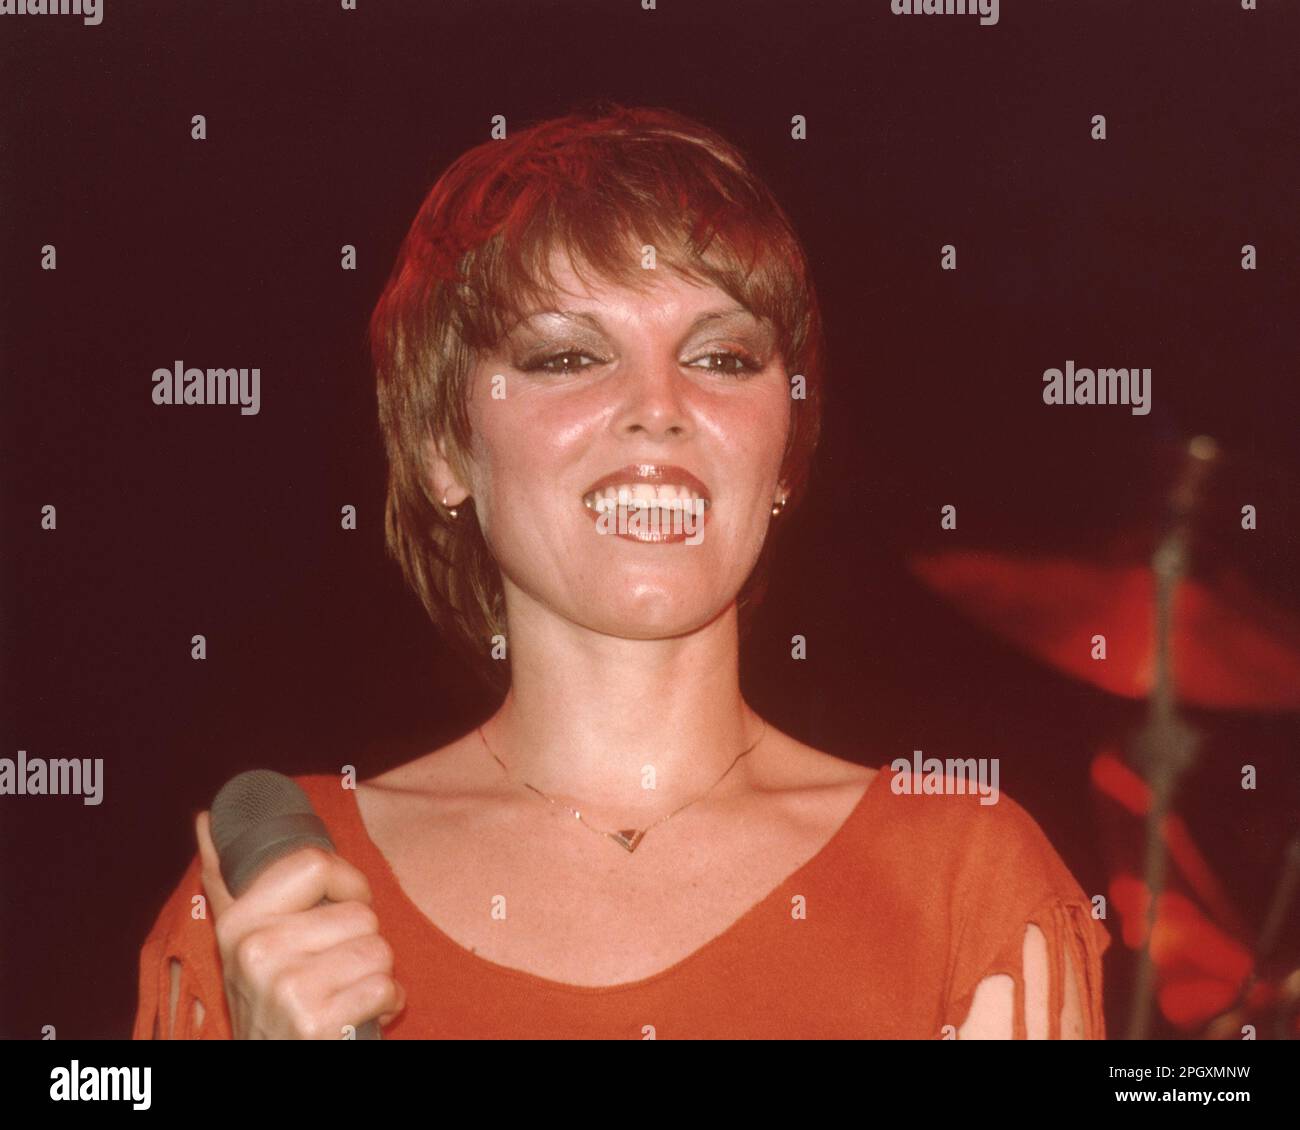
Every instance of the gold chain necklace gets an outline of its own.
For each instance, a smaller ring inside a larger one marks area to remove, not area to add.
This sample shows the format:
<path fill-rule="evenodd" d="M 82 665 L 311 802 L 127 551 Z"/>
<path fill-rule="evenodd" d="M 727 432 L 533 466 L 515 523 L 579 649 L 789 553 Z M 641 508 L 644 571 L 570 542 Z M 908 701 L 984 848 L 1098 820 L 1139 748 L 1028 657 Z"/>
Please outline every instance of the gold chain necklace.
<path fill-rule="evenodd" d="M 614 841 L 631 854 L 649 831 L 710 794 L 732 770 L 739 761 L 753 751 L 761 742 L 766 733 L 767 724 L 764 720 L 763 729 L 758 739 L 736 757 L 718 780 L 704 793 L 641 829 L 634 828 L 615 831 L 595 828 L 582 817 L 581 812 L 550 796 L 534 786 L 517 778 L 493 751 L 488 743 L 482 727 L 477 728 L 479 735 L 487 751 L 498 763 L 509 778 L 556 806 L 564 808 L 588 829 Z"/>

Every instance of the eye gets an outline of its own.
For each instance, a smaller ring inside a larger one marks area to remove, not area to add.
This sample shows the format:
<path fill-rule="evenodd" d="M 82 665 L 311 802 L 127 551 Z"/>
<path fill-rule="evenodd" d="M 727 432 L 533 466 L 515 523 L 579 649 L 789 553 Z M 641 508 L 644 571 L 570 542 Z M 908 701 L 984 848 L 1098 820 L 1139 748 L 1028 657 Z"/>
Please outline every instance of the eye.
<path fill-rule="evenodd" d="M 521 371 L 556 374 L 567 374 L 582 371 L 594 365 L 603 363 L 601 359 L 577 348 L 567 348 L 554 353 L 542 355 L 529 359 L 518 366 Z M 739 350 L 719 350 L 710 352 L 690 363 L 691 367 L 702 367 L 707 371 L 726 376 L 742 376 L 761 371 L 763 365 L 746 352 Z"/>
<path fill-rule="evenodd" d="M 578 349 L 566 349 L 553 354 L 532 359 L 523 363 L 520 367 L 523 372 L 542 372 L 555 374 L 572 373 L 591 366 L 581 365 L 571 363 L 580 358 L 585 358 L 593 364 L 598 363 L 598 359 Z"/>
<path fill-rule="evenodd" d="M 737 376 L 760 371 L 763 367 L 755 358 L 742 351 L 716 351 L 705 355 L 692 364 L 697 366 L 700 361 L 711 362 L 716 360 L 722 363 L 717 366 L 710 364 L 703 366 L 709 371 L 725 375 Z"/>

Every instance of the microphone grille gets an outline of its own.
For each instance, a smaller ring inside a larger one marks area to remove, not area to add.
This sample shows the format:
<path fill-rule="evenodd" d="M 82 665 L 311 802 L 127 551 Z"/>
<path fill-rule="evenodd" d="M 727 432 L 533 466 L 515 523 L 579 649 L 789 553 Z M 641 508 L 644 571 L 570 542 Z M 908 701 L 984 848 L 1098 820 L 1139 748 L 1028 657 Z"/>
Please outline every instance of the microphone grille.
<path fill-rule="evenodd" d="M 299 785 L 286 775 L 270 770 L 260 769 L 243 772 L 226 783 L 215 797 L 210 810 L 210 833 L 219 856 L 248 829 L 273 818 L 287 815 L 310 814 L 314 812 L 309 799 Z"/>

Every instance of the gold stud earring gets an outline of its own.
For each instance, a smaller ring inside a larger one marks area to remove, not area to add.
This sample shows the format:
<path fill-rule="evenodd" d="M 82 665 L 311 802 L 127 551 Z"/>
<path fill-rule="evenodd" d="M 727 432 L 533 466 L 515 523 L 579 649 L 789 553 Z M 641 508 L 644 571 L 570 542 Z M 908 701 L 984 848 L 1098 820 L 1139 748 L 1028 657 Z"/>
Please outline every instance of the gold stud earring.
<path fill-rule="evenodd" d="M 784 496 L 775 502 L 772 508 L 772 517 L 779 517 L 783 511 L 786 504 L 787 498 Z"/>
<path fill-rule="evenodd" d="M 446 493 L 443 494 L 442 503 L 447 510 L 449 516 L 454 520 L 458 518 L 458 509 L 455 507 L 449 507 Z"/>

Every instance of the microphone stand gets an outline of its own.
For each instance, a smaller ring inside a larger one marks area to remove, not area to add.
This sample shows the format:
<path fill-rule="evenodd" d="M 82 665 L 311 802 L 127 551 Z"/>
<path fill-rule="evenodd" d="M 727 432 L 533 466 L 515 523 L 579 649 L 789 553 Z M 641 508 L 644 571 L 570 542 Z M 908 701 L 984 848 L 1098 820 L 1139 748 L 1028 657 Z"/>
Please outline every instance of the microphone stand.
<path fill-rule="evenodd" d="M 1187 570 L 1192 513 L 1202 478 L 1218 450 L 1212 438 L 1198 436 L 1188 446 L 1188 465 L 1172 499 L 1172 524 L 1153 555 L 1151 564 L 1155 583 L 1155 635 L 1154 680 L 1146 723 L 1136 737 L 1137 752 L 1152 793 L 1147 823 L 1144 874 L 1149 899 L 1145 934 L 1138 958 L 1137 977 L 1127 1039 L 1136 1040 L 1148 1039 L 1154 1000 L 1154 972 L 1151 950 L 1159 900 L 1165 881 L 1167 856 L 1163 829 L 1181 776 L 1192 766 L 1202 737 L 1185 722 L 1178 711 L 1171 660 L 1173 608 L 1179 584 Z"/>

